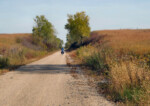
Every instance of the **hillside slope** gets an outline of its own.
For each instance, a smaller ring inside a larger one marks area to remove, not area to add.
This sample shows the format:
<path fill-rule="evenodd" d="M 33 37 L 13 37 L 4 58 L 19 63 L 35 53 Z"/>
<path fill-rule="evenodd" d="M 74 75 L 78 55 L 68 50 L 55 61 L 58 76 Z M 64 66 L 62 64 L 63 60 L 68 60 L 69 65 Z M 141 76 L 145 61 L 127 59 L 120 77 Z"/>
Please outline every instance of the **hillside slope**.
<path fill-rule="evenodd" d="M 137 105 L 141 106 L 145 105 L 146 106 L 149 104 L 150 98 L 150 59 L 150 30 L 146 29 L 147 30 L 111 30 L 95 31 L 91 33 L 91 37 L 87 40 L 85 41 L 85 45 L 81 45 L 80 48 L 77 49 L 70 54 L 79 63 L 80 63 L 87 68 L 85 69 L 84 69 L 86 74 L 94 79 L 93 83 L 98 82 L 96 87 L 100 94 L 104 94 L 106 98 L 107 98 L 121 105 Z M 93 81 L 89 81 L 90 84 Z"/>
<path fill-rule="evenodd" d="M 146 29 L 132 30 L 125 29 L 127 30 L 107 30 L 97 31 L 93 31 L 91 34 L 91 36 L 104 36 L 104 37 L 103 41 L 107 42 L 109 45 L 110 46 L 117 50 L 122 49 L 126 50 L 127 51 L 132 51 L 138 53 L 146 53 L 150 52 L 150 29 Z"/>
<path fill-rule="evenodd" d="M 33 42 L 32 34 L 0 34 L 0 53 L 1 57 L 3 57 L 4 58 L 0 58 L 0 69 L 4 69 L 6 68 L 7 70 L 7 68 L 12 69 L 19 66 L 27 63 L 34 60 L 47 54 L 48 52 L 40 47 L 40 46 L 35 45 Z M 2 70 L 0 72 L 1 74 Z"/>
<path fill-rule="evenodd" d="M 5 48 L 5 49 L 10 48 L 10 47 L 15 45 L 20 46 L 22 46 L 20 44 L 15 41 L 19 38 L 23 38 L 22 39 L 26 37 L 30 37 L 32 35 L 30 34 L 0 34 L 0 49 Z"/>

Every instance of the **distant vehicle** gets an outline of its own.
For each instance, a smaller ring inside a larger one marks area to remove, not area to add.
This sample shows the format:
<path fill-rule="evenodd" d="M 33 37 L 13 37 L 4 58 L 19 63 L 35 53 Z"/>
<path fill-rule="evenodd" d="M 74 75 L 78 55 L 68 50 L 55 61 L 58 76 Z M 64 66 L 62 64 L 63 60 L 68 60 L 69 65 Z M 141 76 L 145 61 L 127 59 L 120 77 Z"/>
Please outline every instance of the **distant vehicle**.
<path fill-rule="evenodd" d="M 64 52 L 64 48 L 61 48 L 61 53 L 63 56 Z"/>

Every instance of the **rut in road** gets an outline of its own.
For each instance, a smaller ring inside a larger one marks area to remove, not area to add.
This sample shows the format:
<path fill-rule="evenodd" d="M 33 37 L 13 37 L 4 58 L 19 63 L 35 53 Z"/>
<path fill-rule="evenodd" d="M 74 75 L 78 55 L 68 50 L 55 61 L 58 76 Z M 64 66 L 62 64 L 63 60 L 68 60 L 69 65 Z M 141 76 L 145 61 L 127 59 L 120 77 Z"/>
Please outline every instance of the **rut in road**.
<path fill-rule="evenodd" d="M 84 79 L 81 74 L 81 79 L 80 77 L 80 73 L 78 79 L 73 78 L 70 73 L 70 69 L 66 64 L 66 54 L 62 55 L 58 52 L 54 53 L 54 54 L 44 58 L 40 60 L 27 65 L 23 66 L 16 70 L 5 74 L 0 76 L 0 106 L 109 106 L 114 105 L 96 93 L 96 91 L 89 87 L 86 83 L 87 83 L 85 79 Z"/>

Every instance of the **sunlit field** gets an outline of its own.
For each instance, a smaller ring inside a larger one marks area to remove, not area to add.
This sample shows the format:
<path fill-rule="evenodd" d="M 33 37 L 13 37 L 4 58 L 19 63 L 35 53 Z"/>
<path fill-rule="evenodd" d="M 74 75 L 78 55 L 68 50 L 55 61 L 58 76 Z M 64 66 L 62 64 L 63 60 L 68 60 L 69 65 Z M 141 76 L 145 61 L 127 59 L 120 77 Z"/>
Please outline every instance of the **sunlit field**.
<path fill-rule="evenodd" d="M 30 34 L 0 34 L 0 49 L 6 48 L 4 49 L 10 48 L 15 45 L 15 46 L 19 46 L 20 45 L 21 47 L 21 44 L 16 42 L 17 39 L 26 37 L 30 37 L 32 35 Z"/>
<path fill-rule="evenodd" d="M 104 35 L 105 37 L 104 36 L 104 41 L 105 41 L 112 47 L 117 50 L 121 50 L 124 49 L 124 51 L 133 51 L 133 52 L 142 54 L 145 53 L 149 53 L 150 51 L 150 29 L 146 29 L 140 30 L 141 29 L 137 30 L 139 29 L 135 30 L 110 30 L 96 31 L 92 32 L 92 35 L 96 35 L 100 36 Z"/>
<path fill-rule="evenodd" d="M 101 83 L 98 85 L 100 93 L 102 93 L 108 97 L 108 98 L 114 100 L 112 101 L 124 103 L 127 105 L 145 105 L 149 104 L 150 96 L 149 97 L 150 83 L 150 30 L 146 29 L 147 30 L 111 30 L 95 31 L 91 33 L 91 37 L 87 40 L 92 42 L 88 44 L 90 45 L 82 46 L 75 51 L 77 52 L 73 52 L 71 56 L 77 58 L 83 64 L 91 69 L 91 76 L 93 76 L 93 72 L 98 74 L 96 74 L 98 77 L 103 76 L 106 81 L 106 78 L 109 83 Z"/>
<path fill-rule="evenodd" d="M 9 69 L 11 70 L 21 65 L 23 65 L 36 59 L 47 54 L 47 51 L 46 51 L 42 49 L 38 46 L 34 45 L 32 41 L 32 37 L 31 35 L 33 34 L 0 34 L 0 56 L 1 54 L 0 61 L 0 68 L 4 70 Z M 1 70 L 0 73 L 2 72 Z"/>

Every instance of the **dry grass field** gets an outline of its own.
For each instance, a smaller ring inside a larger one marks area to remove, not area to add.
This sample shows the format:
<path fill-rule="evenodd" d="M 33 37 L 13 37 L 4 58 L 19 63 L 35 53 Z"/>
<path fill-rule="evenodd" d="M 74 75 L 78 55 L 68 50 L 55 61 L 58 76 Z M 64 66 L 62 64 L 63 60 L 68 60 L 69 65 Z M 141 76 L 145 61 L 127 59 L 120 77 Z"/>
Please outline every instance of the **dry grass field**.
<path fill-rule="evenodd" d="M 7 68 L 11 69 L 15 69 L 14 68 L 27 63 L 35 60 L 47 54 L 48 54 L 48 52 L 42 49 L 38 46 L 34 44 L 33 43 L 32 34 L 0 34 L 0 55 L 3 57 L 0 57 L 0 68 L 5 69 L 5 67 L 7 71 Z M 0 73 L 2 72 L 0 69 Z"/>
<path fill-rule="evenodd" d="M 142 29 L 136 30 L 131 30 L 125 29 L 127 30 L 108 30 L 96 31 L 92 32 L 91 36 L 92 35 L 105 36 L 104 39 L 104 40 L 108 42 L 110 46 L 117 50 L 119 50 L 123 49 L 127 51 L 133 51 L 133 52 L 142 54 L 145 53 L 149 53 L 150 51 L 150 29 L 146 29 L 140 30 Z"/>
<path fill-rule="evenodd" d="M 87 66 L 91 69 L 91 76 L 93 76 L 92 73 L 96 72 L 98 77 L 100 76 L 104 77 L 104 80 L 106 80 L 110 83 L 101 83 L 101 80 L 99 81 L 100 83 L 98 86 L 100 93 L 102 93 L 107 97 L 115 102 L 123 103 L 126 105 L 148 106 L 150 103 L 150 49 L 150 29 L 134 30 L 129 30 L 125 29 L 127 30 L 109 30 L 95 31 L 91 33 L 91 36 L 88 41 L 91 44 L 83 46 L 82 46 L 75 51 L 71 56 L 76 58 L 80 61 L 86 66 Z"/>
<path fill-rule="evenodd" d="M 15 45 L 20 46 L 22 46 L 20 44 L 16 42 L 17 38 L 22 38 L 31 36 L 31 34 L 0 34 L 0 49 L 5 48 L 10 48 Z"/>

